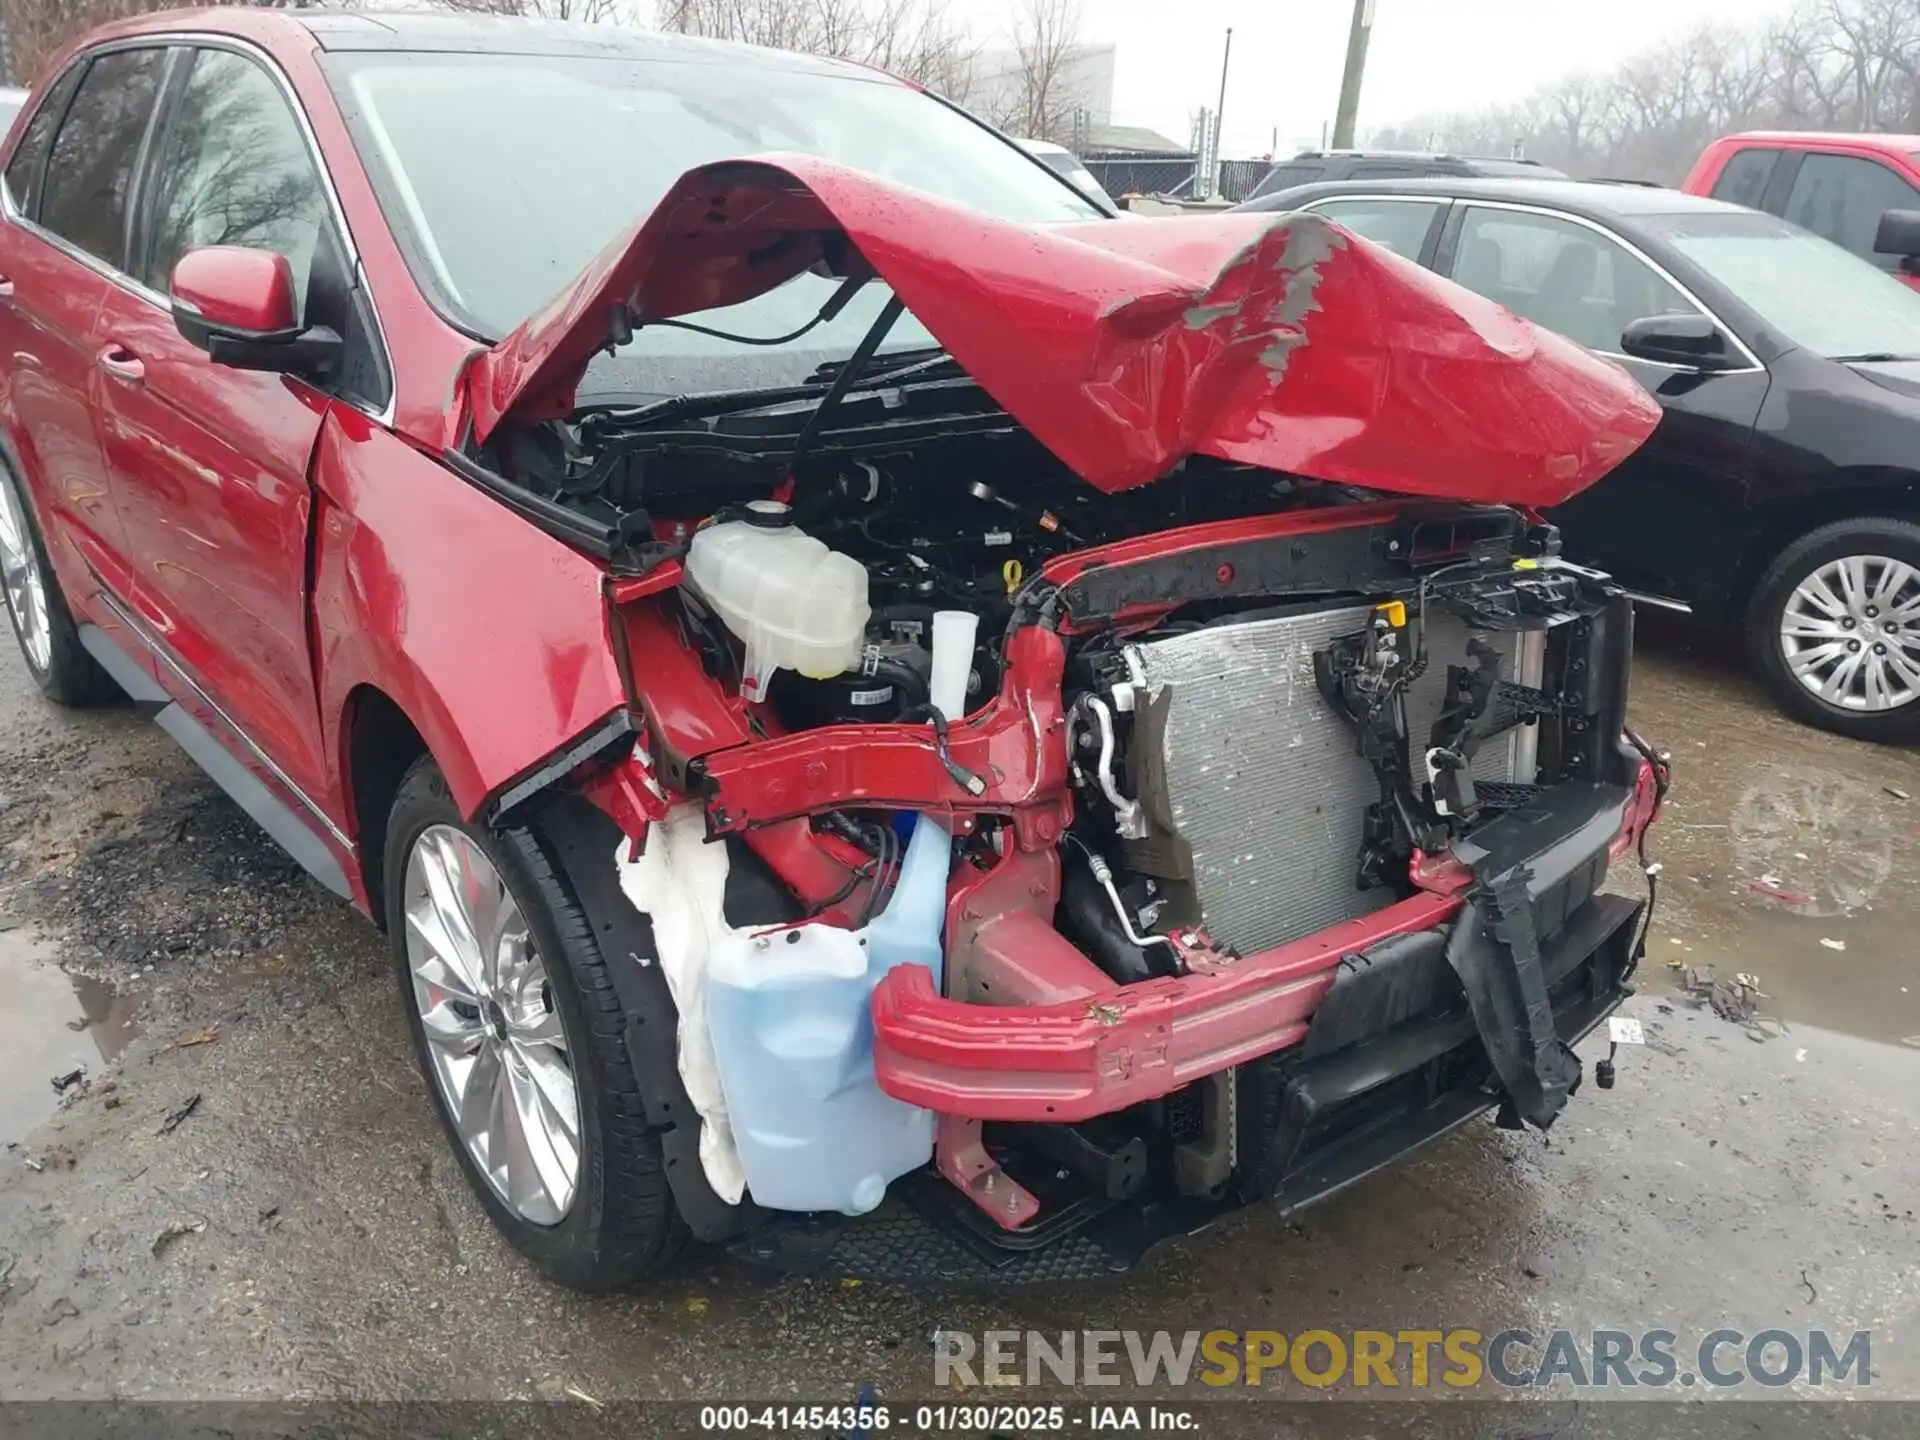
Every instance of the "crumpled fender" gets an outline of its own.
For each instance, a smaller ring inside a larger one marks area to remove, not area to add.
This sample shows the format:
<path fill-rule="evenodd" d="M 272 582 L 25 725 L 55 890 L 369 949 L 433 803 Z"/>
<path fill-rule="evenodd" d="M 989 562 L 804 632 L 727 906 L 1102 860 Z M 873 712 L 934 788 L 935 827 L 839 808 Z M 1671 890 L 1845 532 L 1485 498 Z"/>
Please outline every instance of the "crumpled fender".
<path fill-rule="evenodd" d="M 588 360 L 607 343 L 616 306 L 637 323 L 741 302 L 793 278 L 847 239 L 992 398 L 1086 481 L 1109 493 L 1147 483 L 1194 453 L 1399 493 L 1547 507 L 1563 501 L 1619 464 L 1653 432 L 1660 410 L 1622 369 L 1315 215 L 1253 212 L 1048 225 L 1006 221 L 815 157 L 784 155 L 706 165 L 686 173 L 653 212 L 608 246 L 553 302 L 476 360 L 468 381 L 476 435 L 482 440 L 502 423 L 565 415 Z"/>
<path fill-rule="evenodd" d="M 325 739 L 344 777 L 350 760 L 349 702 L 362 685 L 380 691 L 406 715 L 434 755 L 460 812 L 471 817 L 513 781 L 624 710 L 627 700 L 607 636 L 604 567 L 553 539 L 427 456 L 346 407 L 334 406 L 316 452 L 314 478 L 321 497 L 315 523 L 313 622 Z"/>

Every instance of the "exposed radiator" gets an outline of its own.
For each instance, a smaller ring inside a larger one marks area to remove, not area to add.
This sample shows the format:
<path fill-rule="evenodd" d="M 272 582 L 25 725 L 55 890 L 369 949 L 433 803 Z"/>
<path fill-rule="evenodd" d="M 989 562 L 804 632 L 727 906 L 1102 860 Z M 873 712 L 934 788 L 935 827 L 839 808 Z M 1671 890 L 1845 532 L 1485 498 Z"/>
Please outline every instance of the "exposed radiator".
<path fill-rule="evenodd" d="M 1149 814 L 1173 832 L 1129 847 L 1148 874 L 1190 874 L 1194 901 L 1211 938 L 1245 955 L 1266 949 L 1382 907 L 1394 898 L 1385 890 L 1360 891 L 1355 883 L 1365 809 L 1379 794 L 1374 774 L 1358 754 L 1354 730 L 1327 705 L 1315 682 L 1312 653 L 1370 623 L 1372 608 L 1363 606 L 1224 624 L 1130 648 L 1142 678 L 1130 771 Z M 1428 627 L 1429 668 L 1408 693 L 1408 717 L 1418 783 L 1424 741 L 1442 706 L 1448 664 L 1465 664 L 1469 629 L 1452 615 L 1435 615 Z M 1472 765 L 1476 781 L 1532 781 L 1534 730 L 1519 727 L 1486 743 Z M 1508 655 L 1507 678 L 1539 684 L 1544 637 L 1497 632 L 1482 637 Z"/>

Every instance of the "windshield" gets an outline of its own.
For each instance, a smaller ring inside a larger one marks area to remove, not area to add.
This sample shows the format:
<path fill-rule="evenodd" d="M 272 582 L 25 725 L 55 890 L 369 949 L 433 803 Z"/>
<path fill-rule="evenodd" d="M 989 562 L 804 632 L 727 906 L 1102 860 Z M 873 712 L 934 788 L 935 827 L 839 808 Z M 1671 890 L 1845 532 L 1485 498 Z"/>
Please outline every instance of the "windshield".
<path fill-rule="evenodd" d="M 1746 213 L 1663 216 L 1650 221 L 1673 245 L 1794 344 L 1832 359 L 1894 356 L 1920 359 L 1920 293 L 1840 246 L 1769 216 Z"/>
<path fill-rule="evenodd" d="M 653 209 L 673 182 L 695 165 L 778 150 L 821 156 L 1001 217 L 1031 222 L 1086 220 L 1103 214 L 1024 152 L 926 94 L 879 76 L 798 59 L 724 56 L 676 57 L 406 53 L 333 54 L 326 58 L 357 143 L 419 283 L 453 321 L 483 338 L 499 339 L 552 298 L 613 238 Z M 885 286 L 870 283 L 838 317 L 787 346 L 754 348 L 674 329 L 643 330 L 609 362 L 597 360 L 583 387 L 583 401 L 600 392 L 683 393 L 796 382 L 821 362 L 849 355 L 888 297 Z M 741 305 L 704 313 L 700 323 L 746 336 L 782 336 L 815 316 L 837 282 L 805 274 Z M 922 348 L 933 342 L 907 315 L 892 328 L 887 349 Z"/>
<path fill-rule="evenodd" d="M 5 137 L 15 117 L 22 106 L 24 97 L 0 94 L 0 140 Z"/>

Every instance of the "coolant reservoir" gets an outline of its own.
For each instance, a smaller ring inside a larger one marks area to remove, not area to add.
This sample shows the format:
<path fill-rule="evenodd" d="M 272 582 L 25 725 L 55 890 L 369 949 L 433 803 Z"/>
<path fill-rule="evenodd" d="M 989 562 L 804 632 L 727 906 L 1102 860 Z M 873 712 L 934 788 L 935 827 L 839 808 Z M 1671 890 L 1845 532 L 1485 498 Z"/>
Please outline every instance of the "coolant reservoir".
<path fill-rule="evenodd" d="M 684 564 L 687 582 L 746 647 L 742 695 L 751 700 L 762 700 L 774 671 L 785 668 L 815 679 L 832 678 L 858 665 L 870 614 L 867 571 L 856 559 L 835 551 L 792 525 L 788 507 L 775 501 L 753 501 L 747 506 L 748 518 L 710 525 L 695 533 Z"/>

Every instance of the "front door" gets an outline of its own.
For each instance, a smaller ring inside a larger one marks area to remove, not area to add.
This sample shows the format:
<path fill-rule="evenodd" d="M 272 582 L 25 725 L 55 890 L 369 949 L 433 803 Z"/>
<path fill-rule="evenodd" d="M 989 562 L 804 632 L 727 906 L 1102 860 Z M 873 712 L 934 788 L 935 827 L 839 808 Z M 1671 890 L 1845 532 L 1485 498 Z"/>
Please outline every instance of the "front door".
<path fill-rule="evenodd" d="M 1573 218 L 1534 210 L 1474 204 L 1464 208 L 1450 254 L 1442 253 L 1443 271 L 1542 327 L 1557 331 L 1625 367 L 1660 403 L 1664 414 L 1651 440 L 1613 472 L 1548 515 L 1562 529 L 1568 557 L 1606 569 L 1633 590 L 1692 604 L 1708 599 L 1701 590 L 1703 552 L 1719 536 L 1747 532 L 1743 516 L 1751 461 L 1751 435 L 1770 381 L 1766 370 L 1742 355 L 1736 370 L 1705 372 L 1638 360 L 1620 353 L 1621 336 L 1629 322 L 1658 313 L 1698 313 L 1698 308 L 1647 262 L 1605 231 Z"/>
<path fill-rule="evenodd" d="M 135 228 L 131 269 L 145 294 L 123 289 L 108 296 L 94 334 L 103 454 L 136 567 L 133 603 L 154 639 L 255 753 L 310 805 L 327 790 L 307 619 L 309 464 L 330 399 L 300 380 L 218 366 L 179 335 L 165 301 L 173 266 L 189 248 L 234 244 L 279 252 L 291 259 L 299 303 L 306 303 L 316 257 L 329 248 L 332 223 L 318 166 L 286 93 L 259 61 L 236 50 L 198 48 L 151 144 L 143 222 Z"/>
<path fill-rule="evenodd" d="M 1920 276 L 1915 276 L 1902 263 L 1903 257 L 1877 252 L 1874 247 L 1882 216 L 1889 210 L 1920 210 L 1920 190 L 1883 161 L 1865 155 L 1818 151 L 1790 153 L 1787 164 L 1795 165 L 1790 180 L 1784 172 L 1773 190 L 1784 191 L 1775 209 L 1789 221 L 1822 236 L 1920 288 Z"/>

